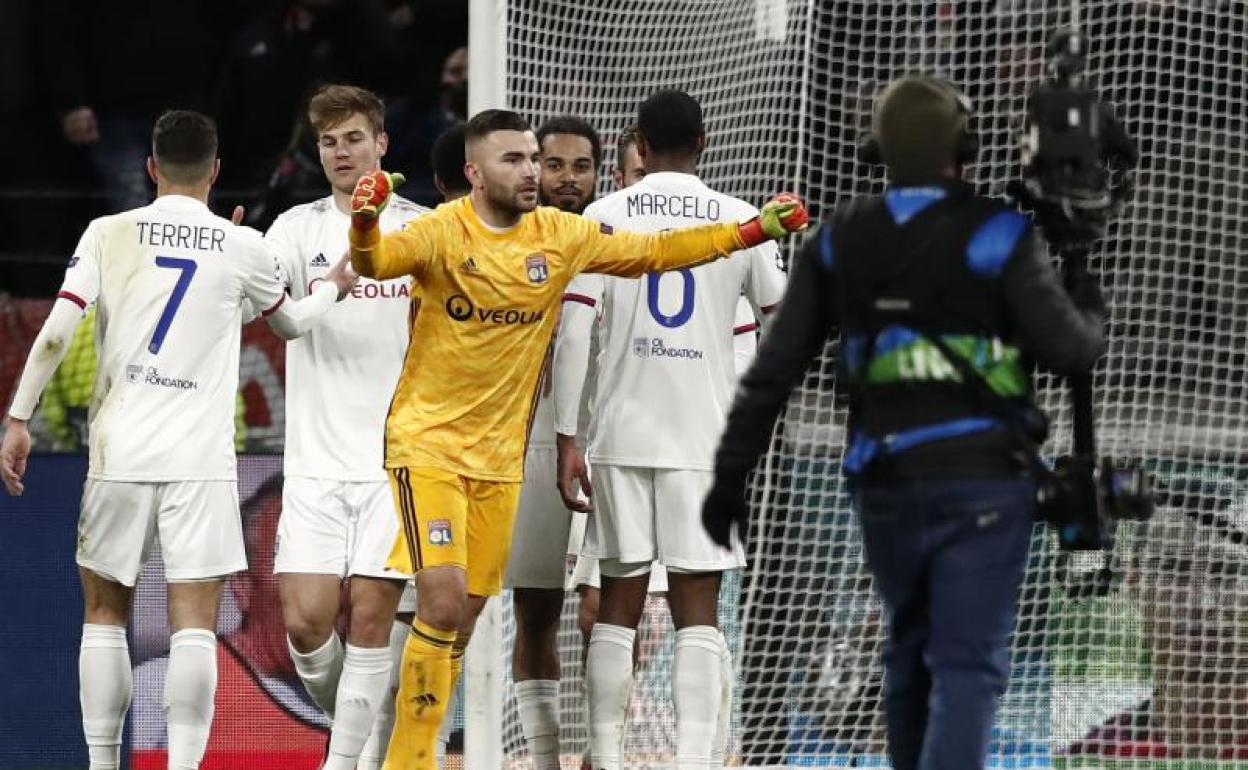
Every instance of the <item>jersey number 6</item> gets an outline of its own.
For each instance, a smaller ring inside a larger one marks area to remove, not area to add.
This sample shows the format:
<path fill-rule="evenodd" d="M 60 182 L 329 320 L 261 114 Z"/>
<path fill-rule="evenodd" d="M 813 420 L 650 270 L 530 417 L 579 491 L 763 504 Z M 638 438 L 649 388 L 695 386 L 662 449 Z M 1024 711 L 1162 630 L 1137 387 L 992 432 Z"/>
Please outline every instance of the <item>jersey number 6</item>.
<path fill-rule="evenodd" d="M 157 256 L 155 260 L 156 267 L 176 269 L 180 271 L 177 281 L 161 314 L 148 347 L 149 351 L 154 354 L 159 353 L 169 329 L 197 269 L 197 264 L 193 260 L 187 259 Z"/>
<path fill-rule="evenodd" d="M 695 280 L 694 276 L 689 268 L 680 268 L 679 270 L 662 273 L 647 273 L 647 297 L 649 310 L 653 318 L 661 325 L 666 328 L 677 328 L 688 322 L 693 314 L 695 299 Z M 663 314 L 659 307 L 659 289 L 662 278 L 670 273 L 678 273 L 683 281 L 682 301 L 679 310 L 673 315 L 669 316 Z"/>

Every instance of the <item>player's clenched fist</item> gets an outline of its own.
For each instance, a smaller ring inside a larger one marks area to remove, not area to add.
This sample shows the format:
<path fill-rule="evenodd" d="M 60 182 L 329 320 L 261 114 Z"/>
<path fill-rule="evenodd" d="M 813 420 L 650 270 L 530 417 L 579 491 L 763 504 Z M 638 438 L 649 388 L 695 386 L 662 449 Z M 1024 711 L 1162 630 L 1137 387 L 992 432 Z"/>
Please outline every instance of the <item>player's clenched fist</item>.
<path fill-rule="evenodd" d="M 356 183 L 352 196 L 351 207 L 352 226 L 359 230 L 368 230 L 375 226 L 379 216 L 386 206 L 394 190 L 406 180 L 401 173 L 391 173 L 378 170 L 364 176 Z"/>
<path fill-rule="evenodd" d="M 763 206 L 758 216 L 740 225 L 740 234 L 747 247 L 757 245 L 767 240 L 776 240 L 782 238 L 789 233 L 805 230 L 809 222 L 808 213 L 802 200 L 794 194 L 782 193 Z"/>

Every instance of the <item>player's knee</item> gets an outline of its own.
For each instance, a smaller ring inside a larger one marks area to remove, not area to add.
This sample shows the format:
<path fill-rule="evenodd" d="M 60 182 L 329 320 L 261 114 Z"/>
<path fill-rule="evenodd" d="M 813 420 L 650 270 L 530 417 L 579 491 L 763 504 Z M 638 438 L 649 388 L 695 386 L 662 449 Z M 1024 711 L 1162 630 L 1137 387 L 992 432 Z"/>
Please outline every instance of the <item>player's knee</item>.
<path fill-rule="evenodd" d="M 444 630 L 458 630 L 463 623 L 466 602 L 463 594 L 457 595 L 453 592 L 440 591 L 433 595 L 421 597 L 417 616 L 423 622 L 436 628 Z"/>
<path fill-rule="evenodd" d="M 597 589 L 587 587 L 581 593 L 581 599 L 577 619 L 578 627 L 584 640 L 588 640 L 594 625 L 598 621 L 599 599 L 599 593 Z"/>
<path fill-rule="evenodd" d="M 317 618 L 309 613 L 300 612 L 296 610 L 289 610 L 284 613 L 286 631 L 292 645 L 301 652 L 308 652 L 320 648 L 329 638 L 333 630 L 333 624 Z"/>

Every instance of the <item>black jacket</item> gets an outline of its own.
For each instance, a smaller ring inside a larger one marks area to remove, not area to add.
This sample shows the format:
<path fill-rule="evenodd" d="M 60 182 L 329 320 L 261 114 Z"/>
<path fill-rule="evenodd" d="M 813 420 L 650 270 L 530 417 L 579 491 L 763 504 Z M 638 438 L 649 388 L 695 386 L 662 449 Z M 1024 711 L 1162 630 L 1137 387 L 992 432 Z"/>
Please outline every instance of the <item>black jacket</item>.
<path fill-rule="evenodd" d="M 1105 349 L 1101 311 L 1077 308 L 1062 286 L 1041 239 L 1025 219 L 995 257 L 992 270 L 950 275 L 949 255 L 959 262 L 971 262 L 969 243 L 989 219 L 1019 219 L 1002 205 L 974 195 L 965 183 L 946 184 L 944 199 L 923 210 L 882 222 L 877 215 L 887 207 L 881 198 L 853 201 L 850 212 L 832 216 L 837 226 L 827 223 L 809 237 L 792 262 L 786 294 L 765 335 L 752 367 L 743 375 L 716 458 L 717 470 L 734 473 L 748 472 L 768 446 L 773 424 L 793 387 L 800 383 L 811 361 L 821 353 L 836 327 L 841 331 L 841 355 L 850 355 L 850 331 L 867 331 L 860 298 L 875 293 L 881 276 L 918 286 L 939 281 L 939 308 L 925 315 L 950 334 L 976 329 L 1012 342 L 1038 364 L 1062 374 L 1086 373 Z M 992 430 L 925 443 L 895 455 L 872 471 L 890 476 L 985 476 L 1018 471 L 1017 443 L 1007 431 Z M 851 407 L 851 423 L 878 436 L 929 422 L 984 413 L 962 386 L 881 388 L 867 398 L 856 398 Z M 934 272 L 931 260 L 945 260 Z"/>

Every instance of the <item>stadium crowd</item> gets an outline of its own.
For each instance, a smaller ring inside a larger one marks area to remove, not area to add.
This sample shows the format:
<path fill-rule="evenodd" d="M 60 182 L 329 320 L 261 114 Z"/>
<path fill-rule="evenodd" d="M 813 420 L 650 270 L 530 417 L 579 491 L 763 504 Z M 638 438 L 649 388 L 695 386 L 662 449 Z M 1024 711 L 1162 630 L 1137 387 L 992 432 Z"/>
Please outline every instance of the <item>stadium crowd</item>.
<path fill-rule="evenodd" d="M 467 4 L 456 0 L 194 0 L 173 3 L 150 0 L 38 2 L 34 0 L 0 1 L 0 119 L 0 138 L 15 151 L 0 171 L 0 238 L 6 258 L 0 261 L 0 289 L 18 296 L 49 296 L 60 278 L 64 254 L 72 250 L 78 233 L 92 217 L 145 204 L 154 192 L 143 168 L 153 121 L 166 108 L 200 109 L 216 118 L 221 129 L 222 171 L 214 201 L 223 212 L 240 202 L 248 207 L 248 224 L 264 229 L 283 209 L 322 194 L 323 181 L 303 111 L 310 91 L 324 82 L 354 82 L 385 96 L 391 145 L 387 166 L 407 175 L 406 196 L 425 204 L 437 199 L 428 158 L 434 137 L 450 122 L 466 116 Z"/>

